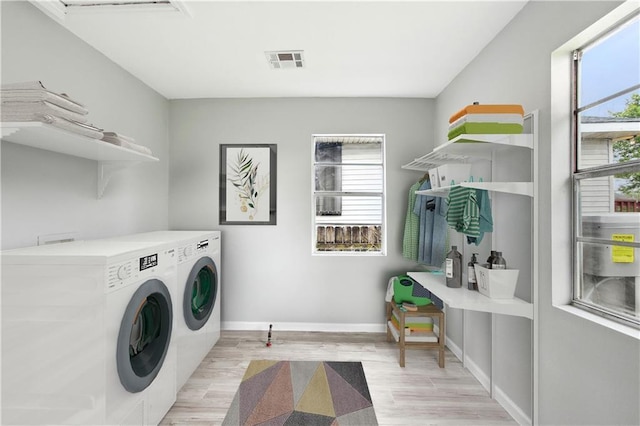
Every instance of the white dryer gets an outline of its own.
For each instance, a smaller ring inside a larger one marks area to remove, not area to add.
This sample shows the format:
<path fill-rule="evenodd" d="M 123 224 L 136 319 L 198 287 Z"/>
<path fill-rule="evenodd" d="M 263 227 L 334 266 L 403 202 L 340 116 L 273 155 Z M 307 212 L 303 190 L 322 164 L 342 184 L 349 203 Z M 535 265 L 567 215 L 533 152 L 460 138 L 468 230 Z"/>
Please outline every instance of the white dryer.
<path fill-rule="evenodd" d="M 2 424 L 157 424 L 176 401 L 176 356 L 174 300 L 176 296 L 176 252 L 170 252 L 157 244 L 98 240 L 74 242 L 2 251 Z"/>
<path fill-rule="evenodd" d="M 220 290 L 221 236 L 219 231 L 213 231 L 193 238 L 177 249 L 178 263 L 178 291 L 183 301 L 182 316 L 183 321 L 177 321 L 176 326 L 177 349 L 178 353 L 177 376 L 177 388 L 181 389 L 186 382 L 215 344 L 220 339 Z"/>
<path fill-rule="evenodd" d="M 177 272 L 177 291 L 178 295 L 176 321 L 177 359 L 177 389 L 180 390 L 220 337 L 221 251 L 221 231 L 157 231 L 118 237 L 114 240 L 123 241 L 152 242 L 167 244 L 167 247 L 175 248 L 178 263 Z"/>

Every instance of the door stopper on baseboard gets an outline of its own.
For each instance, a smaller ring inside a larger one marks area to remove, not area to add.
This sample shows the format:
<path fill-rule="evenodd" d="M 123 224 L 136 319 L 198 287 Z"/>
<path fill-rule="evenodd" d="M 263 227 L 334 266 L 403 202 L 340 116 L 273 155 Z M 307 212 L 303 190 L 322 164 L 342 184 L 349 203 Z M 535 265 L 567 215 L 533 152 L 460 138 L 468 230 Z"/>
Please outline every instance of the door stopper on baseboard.
<path fill-rule="evenodd" d="M 272 324 L 269 325 L 268 337 L 266 345 L 267 347 L 271 347 L 272 343 L 271 344 L 272 328 Z"/>

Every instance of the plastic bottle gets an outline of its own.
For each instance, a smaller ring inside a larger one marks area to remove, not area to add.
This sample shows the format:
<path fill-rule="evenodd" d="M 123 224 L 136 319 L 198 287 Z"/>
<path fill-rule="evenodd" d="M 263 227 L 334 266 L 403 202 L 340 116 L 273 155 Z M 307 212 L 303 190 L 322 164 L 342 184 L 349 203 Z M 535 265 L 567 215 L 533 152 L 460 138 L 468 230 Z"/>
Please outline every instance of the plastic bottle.
<path fill-rule="evenodd" d="M 497 254 L 497 251 L 493 250 L 491 250 L 491 254 L 490 255 L 487 259 L 486 267 L 487 269 L 491 269 L 492 268 L 492 264 L 494 259 Z"/>
<path fill-rule="evenodd" d="M 477 279 L 476 277 L 474 265 L 478 263 L 476 256 L 477 253 L 473 253 L 470 261 L 468 264 L 468 289 L 471 290 L 478 290 Z"/>
<path fill-rule="evenodd" d="M 491 269 L 507 269 L 506 262 L 506 261 L 502 256 L 502 252 L 497 252 L 496 256 L 493 260 L 491 265 Z"/>
<path fill-rule="evenodd" d="M 457 246 L 452 246 L 451 251 L 447 255 L 445 261 L 445 269 L 446 283 L 447 287 L 458 288 L 462 286 L 462 256 L 457 250 Z"/>

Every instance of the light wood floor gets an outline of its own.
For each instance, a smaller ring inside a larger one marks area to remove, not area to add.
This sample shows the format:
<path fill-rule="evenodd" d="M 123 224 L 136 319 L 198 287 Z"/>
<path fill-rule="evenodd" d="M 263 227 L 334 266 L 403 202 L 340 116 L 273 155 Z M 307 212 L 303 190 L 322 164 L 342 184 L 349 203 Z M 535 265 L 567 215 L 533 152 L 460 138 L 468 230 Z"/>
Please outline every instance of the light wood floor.
<path fill-rule="evenodd" d="M 220 425 L 235 394 L 246 368 L 251 360 L 263 359 L 282 360 L 362 361 L 378 421 L 381 426 L 402 425 L 494 425 L 517 424 L 510 416 L 488 393 L 452 353 L 447 350 L 445 369 L 438 368 L 437 350 L 407 349 L 405 368 L 400 368 L 398 362 L 398 350 L 395 344 L 386 342 L 386 334 L 376 333 L 279 332 L 274 329 L 271 348 L 266 347 L 266 332 L 223 331 L 221 338 L 179 393 L 175 404 L 162 421 L 162 425 Z"/>

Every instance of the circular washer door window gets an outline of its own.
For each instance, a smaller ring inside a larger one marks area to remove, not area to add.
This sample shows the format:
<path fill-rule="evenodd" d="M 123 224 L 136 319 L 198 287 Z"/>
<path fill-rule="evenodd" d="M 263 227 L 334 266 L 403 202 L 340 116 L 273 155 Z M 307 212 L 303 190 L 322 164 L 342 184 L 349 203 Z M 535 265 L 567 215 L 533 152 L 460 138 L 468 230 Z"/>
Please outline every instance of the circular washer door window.
<path fill-rule="evenodd" d="M 189 276 L 185 285 L 185 290 L 183 298 L 183 309 L 186 325 L 192 330 L 198 330 L 206 324 L 214 308 L 217 295 L 218 285 L 218 277 L 216 265 L 210 257 L 202 257 L 196 263 L 190 272 Z"/>
<path fill-rule="evenodd" d="M 118 374 L 121 382 L 126 390 L 133 393 L 142 391 L 151 384 L 159 372 L 161 368 L 167 353 L 171 336 L 173 317 L 171 296 L 165 284 L 161 280 L 153 279 L 147 281 L 140 286 L 133 295 L 125 311 L 122 321 L 118 337 L 116 358 Z"/>

